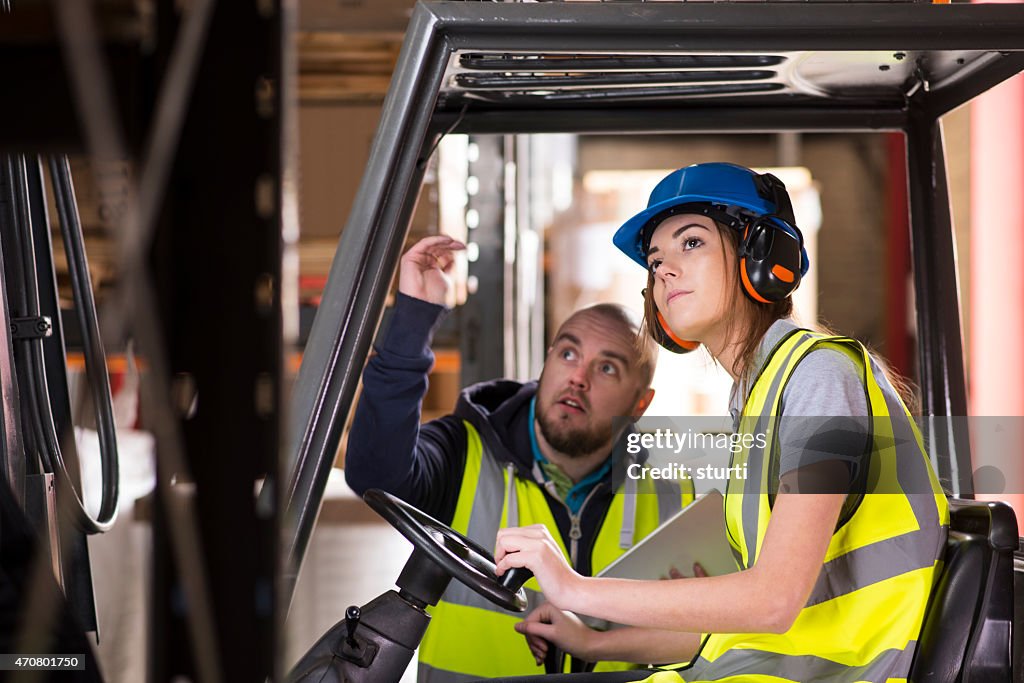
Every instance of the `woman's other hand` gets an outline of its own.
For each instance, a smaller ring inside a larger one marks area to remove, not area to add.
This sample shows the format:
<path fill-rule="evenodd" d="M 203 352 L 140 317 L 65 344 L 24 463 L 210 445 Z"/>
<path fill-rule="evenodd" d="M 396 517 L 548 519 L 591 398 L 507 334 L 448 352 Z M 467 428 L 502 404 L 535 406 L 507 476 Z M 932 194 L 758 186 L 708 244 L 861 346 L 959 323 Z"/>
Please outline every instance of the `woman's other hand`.
<path fill-rule="evenodd" d="M 495 555 L 496 561 L 496 572 L 499 577 L 512 567 L 526 567 L 531 570 L 539 583 L 546 599 L 556 607 L 569 609 L 573 593 L 582 579 L 569 565 L 556 542 L 546 526 L 538 524 L 525 527 L 516 527 L 498 530 Z"/>
<path fill-rule="evenodd" d="M 532 654 L 539 665 L 543 663 L 551 644 L 583 660 L 592 661 L 592 641 L 598 632 L 588 627 L 573 613 L 560 610 L 549 603 L 544 603 L 529 614 L 525 619 L 515 625 L 515 630 L 525 635 Z"/>
<path fill-rule="evenodd" d="M 671 579 L 691 578 L 685 575 L 676 567 L 673 564 L 669 569 L 668 576 L 661 576 L 662 580 Z M 694 578 L 708 577 L 708 574 L 701 564 L 695 562 L 692 567 L 693 575 Z"/>

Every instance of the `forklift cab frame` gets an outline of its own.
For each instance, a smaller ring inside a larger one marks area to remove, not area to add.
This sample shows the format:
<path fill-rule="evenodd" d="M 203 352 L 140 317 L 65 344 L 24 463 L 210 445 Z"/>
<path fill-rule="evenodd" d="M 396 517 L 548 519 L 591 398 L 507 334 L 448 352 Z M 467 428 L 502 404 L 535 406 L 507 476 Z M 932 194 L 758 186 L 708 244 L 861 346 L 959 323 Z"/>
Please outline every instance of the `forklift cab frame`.
<path fill-rule="evenodd" d="M 537 3 L 419 2 L 413 12 L 362 182 L 339 245 L 304 356 L 294 395 L 292 476 L 287 493 L 289 514 L 296 521 L 287 542 L 292 586 L 318 511 L 335 450 L 397 266 L 426 163 L 441 137 L 449 133 L 547 133 L 900 132 L 906 141 L 914 289 L 916 294 L 922 412 L 927 417 L 966 416 L 967 398 L 958 293 L 954 240 L 940 117 L 1024 69 L 1024 6 L 861 3 Z M 931 433 L 931 456 L 943 485 L 955 500 L 946 572 L 933 600 L 914 670 L 917 681 L 991 680 L 1010 675 L 1013 559 L 1019 540 L 1013 513 L 1005 504 L 974 504 L 967 428 Z"/>

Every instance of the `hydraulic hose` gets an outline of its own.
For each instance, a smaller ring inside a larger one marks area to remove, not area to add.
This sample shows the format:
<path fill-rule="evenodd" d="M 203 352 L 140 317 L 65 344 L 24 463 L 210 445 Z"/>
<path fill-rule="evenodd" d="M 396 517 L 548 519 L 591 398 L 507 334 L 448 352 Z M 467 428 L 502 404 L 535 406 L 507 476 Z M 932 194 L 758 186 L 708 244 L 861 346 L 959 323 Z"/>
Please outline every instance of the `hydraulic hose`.
<path fill-rule="evenodd" d="M 49 167 L 68 266 L 77 319 L 81 330 L 86 375 L 96 413 L 102 476 L 101 499 L 97 516 L 94 520 L 85 509 L 80 497 L 75 493 L 74 513 L 79 526 L 86 533 L 102 532 L 110 527 L 117 514 L 119 491 L 119 465 L 115 424 L 106 358 L 101 341 L 95 303 L 84 244 L 84 239 L 67 157 L 50 156 Z M 70 485 L 58 447 L 55 462 L 61 474 Z"/>

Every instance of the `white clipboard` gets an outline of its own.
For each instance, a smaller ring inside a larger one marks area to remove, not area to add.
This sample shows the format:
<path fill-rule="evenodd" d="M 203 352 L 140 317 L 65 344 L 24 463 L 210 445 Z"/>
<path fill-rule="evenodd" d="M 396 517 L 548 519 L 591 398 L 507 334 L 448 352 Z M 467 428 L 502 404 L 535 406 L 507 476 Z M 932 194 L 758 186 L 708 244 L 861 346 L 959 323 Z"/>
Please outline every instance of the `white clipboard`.
<path fill-rule="evenodd" d="M 734 572 L 738 570 L 727 536 L 725 525 L 722 493 L 712 490 L 681 510 L 597 574 L 601 577 L 655 580 L 668 577 L 670 568 L 675 567 L 685 576 L 693 576 L 693 563 L 700 563 L 710 577 Z"/>

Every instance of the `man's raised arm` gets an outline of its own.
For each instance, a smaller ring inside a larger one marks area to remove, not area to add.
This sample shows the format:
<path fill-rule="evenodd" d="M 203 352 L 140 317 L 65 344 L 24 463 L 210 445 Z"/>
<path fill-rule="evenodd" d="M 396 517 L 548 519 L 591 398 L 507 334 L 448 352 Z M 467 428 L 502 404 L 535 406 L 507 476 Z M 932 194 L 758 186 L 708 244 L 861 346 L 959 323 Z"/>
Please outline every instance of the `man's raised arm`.
<path fill-rule="evenodd" d="M 422 402 L 427 389 L 427 376 L 435 358 L 430 348 L 434 333 L 448 311 L 444 304 L 451 285 L 450 278 L 456 251 L 464 249 L 464 244 L 444 235 L 424 238 L 403 255 L 400 266 L 399 291 L 389 324 L 363 374 L 363 387 L 348 440 L 345 467 L 346 482 L 360 495 L 370 488 L 384 489 L 446 522 L 453 514 L 465 456 L 465 432 L 461 421 L 448 416 L 420 426 Z"/>

